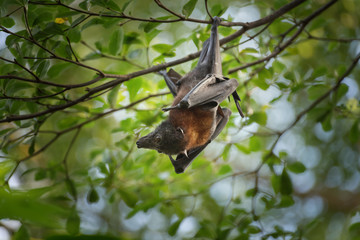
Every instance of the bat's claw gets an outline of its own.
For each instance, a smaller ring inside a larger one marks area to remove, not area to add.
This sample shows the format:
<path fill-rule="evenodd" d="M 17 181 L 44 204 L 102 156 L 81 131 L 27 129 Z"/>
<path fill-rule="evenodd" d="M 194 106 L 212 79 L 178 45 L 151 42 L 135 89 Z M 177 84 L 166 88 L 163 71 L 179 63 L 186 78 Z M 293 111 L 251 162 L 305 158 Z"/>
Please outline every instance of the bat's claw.
<path fill-rule="evenodd" d="M 179 105 L 180 104 L 179 108 L 184 108 L 185 109 L 189 108 L 190 104 L 188 100 L 184 100 L 180 101 Z"/>
<path fill-rule="evenodd" d="M 163 76 L 167 75 L 167 71 L 164 69 L 157 72 L 159 73 L 159 74 Z"/>
<path fill-rule="evenodd" d="M 221 20 L 222 19 L 217 16 L 216 16 L 214 17 L 213 18 L 213 23 L 216 27 L 217 26 L 220 24 Z"/>
<path fill-rule="evenodd" d="M 167 108 L 162 108 L 162 111 L 166 112 L 167 111 L 174 109 L 179 108 L 177 105 L 176 106 L 166 107 Z"/>
<path fill-rule="evenodd" d="M 244 115 L 240 106 L 239 102 L 235 100 L 235 103 L 238 111 L 241 117 L 244 118 Z"/>

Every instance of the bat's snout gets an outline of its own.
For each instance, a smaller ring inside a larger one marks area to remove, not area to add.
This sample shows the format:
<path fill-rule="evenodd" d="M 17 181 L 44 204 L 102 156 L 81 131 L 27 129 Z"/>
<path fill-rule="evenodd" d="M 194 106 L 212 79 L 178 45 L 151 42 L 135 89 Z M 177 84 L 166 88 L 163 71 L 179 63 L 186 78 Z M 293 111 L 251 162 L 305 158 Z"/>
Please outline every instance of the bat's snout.
<path fill-rule="evenodd" d="M 138 139 L 138 141 L 136 141 L 137 148 L 141 148 L 141 143 Z"/>
<path fill-rule="evenodd" d="M 147 148 L 151 149 L 155 146 L 153 146 L 153 142 L 151 138 L 152 137 L 146 136 L 142 137 L 137 141 L 136 142 L 137 148 Z"/>
<path fill-rule="evenodd" d="M 137 148 L 145 148 L 146 146 L 145 142 L 143 138 L 141 138 L 137 141 L 136 142 Z"/>

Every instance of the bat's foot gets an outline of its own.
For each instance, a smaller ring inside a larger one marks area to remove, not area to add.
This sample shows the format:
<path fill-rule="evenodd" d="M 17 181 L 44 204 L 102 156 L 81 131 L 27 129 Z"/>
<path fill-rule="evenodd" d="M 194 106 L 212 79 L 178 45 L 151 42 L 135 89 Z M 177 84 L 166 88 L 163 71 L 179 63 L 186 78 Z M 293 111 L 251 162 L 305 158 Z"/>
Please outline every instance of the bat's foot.
<path fill-rule="evenodd" d="M 188 109 L 190 105 L 189 101 L 187 100 L 184 100 L 180 101 L 180 103 L 174 106 L 163 108 L 162 109 L 164 112 L 175 109 Z"/>
<path fill-rule="evenodd" d="M 214 17 L 213 18 L 213 23 L 216 27 L 217 26 L 220 24 L 221 20 L 222 19 L 217 16 L 216 16 Z"/>
<path fill-rule="evenodd" d="M 166 112 L 167 111 L 174 109 L 178 109 L 179 107 L 177 104 L 176 106 L 166 107 L 167 108 L 162 108 L 162 111 Z"/>
<path fill-rule="evenodd" d="M 165 70 L 162 70 L 158 71 L 159 74 L 163 76 L 166 76 L 167 75 L 167 71 Z"/>

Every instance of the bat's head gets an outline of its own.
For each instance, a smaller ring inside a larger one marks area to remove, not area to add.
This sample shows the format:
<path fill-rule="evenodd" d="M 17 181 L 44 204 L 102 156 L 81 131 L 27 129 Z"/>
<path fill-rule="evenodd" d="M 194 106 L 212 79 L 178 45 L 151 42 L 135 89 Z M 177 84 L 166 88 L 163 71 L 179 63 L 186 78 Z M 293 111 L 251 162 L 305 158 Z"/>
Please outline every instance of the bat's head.
<path fill-rule="evenodd" d="M 138 148 L 145 148 L 157 150 L 158 152 L 163 153 L 169 155 L 176 155 L 180 153 L 185 151 L 186 142 L 185 137 L 183 130 L 179 127 L 174 127 L 168 119 L 159 125 L 154 131 L 143 137 L 139 139 L 136 143 Z"/>

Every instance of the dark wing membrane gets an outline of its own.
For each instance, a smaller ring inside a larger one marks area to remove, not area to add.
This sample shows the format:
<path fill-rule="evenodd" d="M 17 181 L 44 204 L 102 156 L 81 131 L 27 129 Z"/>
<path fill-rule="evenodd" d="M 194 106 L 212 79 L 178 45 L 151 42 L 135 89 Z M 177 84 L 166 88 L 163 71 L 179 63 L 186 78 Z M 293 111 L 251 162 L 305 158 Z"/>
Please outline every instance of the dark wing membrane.
<path fill-rule="evenodd" d="M 166 70 L 162 70 L 158 72 L 164 77 L 166 84 L 168 87 L 173 96 L 176 96 L 177 94 L 177 88 L 176 83 L 179 82 L 177 81 L 183 77 L 173 69 L 170 69 L 167 73 Z"/>
<path fill-rule="evenodd" d="M 179 108 L 188 108 L 202 105 L 210 103 L 215 103 L 212 105 L 217 106 L 235 91 L 238 85 L 237 79 L 231 79 L 227 80 L 219 78 L 214 75 L 210 75 L 200 82 L 190 91 L 189 91 L 179 103 Z"/>

